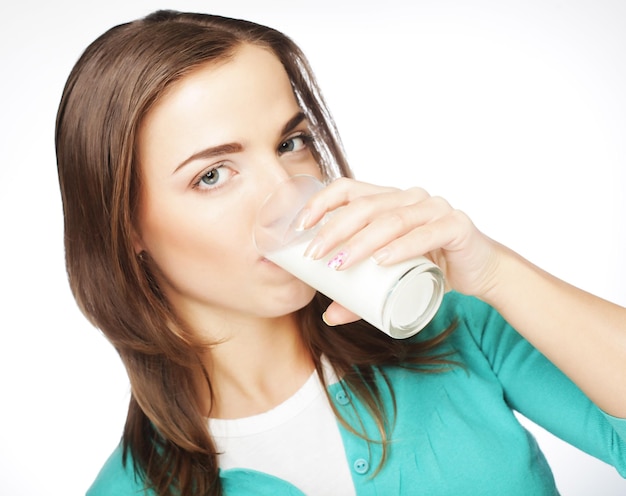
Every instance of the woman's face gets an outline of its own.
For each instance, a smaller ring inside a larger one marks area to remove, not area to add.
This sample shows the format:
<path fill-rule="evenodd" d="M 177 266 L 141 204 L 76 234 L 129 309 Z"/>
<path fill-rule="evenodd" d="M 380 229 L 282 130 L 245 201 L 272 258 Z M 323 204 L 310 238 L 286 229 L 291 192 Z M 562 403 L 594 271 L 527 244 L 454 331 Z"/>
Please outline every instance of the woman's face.
<path fill-rule="evenodd" d="M 320 170 L 310 150 L 308 125 L 294 97 L 288 77 L 280 62 L 271 52 L 255 46 L 242 45 L 230 60 L 202 67 L 186 76 L 167 91 L 147 116 L 140 131 L 138 148 L 141 171 L 141 190 L 136 230 L 135 249 L 146 251 L 159 268 L 159 285 L 178 313 L 200 331 L 233 324 L 238 327 L 265 318 L 283 317 L 306 305 L 313 298 L 314 290 L 263 258 L 256 251 L 251 238 L 256 212 L 262 201 L 278 182 L 294 174 L 320 175 Z"/>

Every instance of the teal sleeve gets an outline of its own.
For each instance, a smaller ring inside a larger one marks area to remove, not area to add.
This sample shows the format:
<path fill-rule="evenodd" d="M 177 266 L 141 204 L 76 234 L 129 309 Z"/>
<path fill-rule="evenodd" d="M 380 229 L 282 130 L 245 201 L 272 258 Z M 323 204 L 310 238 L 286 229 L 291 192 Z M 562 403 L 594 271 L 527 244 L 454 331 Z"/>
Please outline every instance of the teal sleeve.
<path fill-rule="evenodd" d="M 622 439 L 626 439 L 626 419 L 618 418 L 605 413 L 604 415 L 613 427 L 618 434 Z"/>
<path fill-rule="evenodd" d="M 102 468 L 91 486 L 86 493 L 87 496 L 154 496 L 153 492 L 144 489 L 142 482 L 135 475 L 130 457 L 125 467 L 122 461 L 122 447 L 118 446 L 108 459 Z"/>
<path fill-rule="evenodd" d="M 503 319 L 494 309 L 477 299 L 463 298 L 464 316 L 476 342 L 483 352 L 502 385 L 507 403 L 515 410 L 563 440 L 589 454 L 614 466 L 622 476 L 626 478 L 626 419 L 613 418 L 602 411 L 570 380 L 543 355 L 532 346 Z"/>

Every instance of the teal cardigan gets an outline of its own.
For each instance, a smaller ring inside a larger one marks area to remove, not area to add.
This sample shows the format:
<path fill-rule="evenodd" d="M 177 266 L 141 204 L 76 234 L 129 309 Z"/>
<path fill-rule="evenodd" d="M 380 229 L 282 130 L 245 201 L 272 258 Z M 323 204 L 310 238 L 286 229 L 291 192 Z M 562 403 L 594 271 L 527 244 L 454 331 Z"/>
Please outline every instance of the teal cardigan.
<path fill-rule="evenodd" d="M 614 466 L 626 478 L 626 420 L 612 417 L 602 412 L 565 376 L 505 322 L 497 312 L 477 299 L 450 292 L 433 322 L 413 339 L 432 337 L 457 319 L 459 325 L 444 345 L 455 354 L 454 359 L 463 364 L 443 373 L 429 374 L 389 367 L 385 371 L 395 393 L 397 409 L 390 438 L 388 459 L 380 471 L 376 472 L 381 454 L 380 445 L 362 440 L 340 425 L 346 455 L 358 496 L 416 494 L 434 496 L 480 495 L 485 496 L 538 496 L 558 494 L 551 471 L 534 439 L 518 421 L 512 410 L 517 411 L 559 437 L 586 452 Z M 303 495 L 301 491 L 287 482 L 270 475 L 245 469 L 230 469 L 219 472 L 226 495 Z M 132 474 L 132 462 L 123 468 L 119 446 L 107 461 L 88 492 L 88 496 L 119 496 L 142 494 L 142 483 Z M 371 416 L 340 382 L 329 387 L 330 398 L 348 421 L 358 428 L 355 413 L 360 416 L 369 435 L 376 439 L 380 437 Z M 378 380 L 388 411 L 392 411 L 391 397 L 380 375 Z"/>

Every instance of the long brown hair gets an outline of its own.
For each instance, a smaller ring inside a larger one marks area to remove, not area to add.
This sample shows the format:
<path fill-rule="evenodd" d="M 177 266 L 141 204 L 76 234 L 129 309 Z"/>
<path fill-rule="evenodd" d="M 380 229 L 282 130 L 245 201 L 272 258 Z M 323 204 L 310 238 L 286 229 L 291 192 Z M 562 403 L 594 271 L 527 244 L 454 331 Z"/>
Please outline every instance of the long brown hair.
<path fill-rule="evenodd" d="M 121 356 L 131 382 L 131 398 L 123 438 L 125 464 L 129 454 L 137 474 L 159 495 L 221 494 L 216 453 L 207 426 L 205 412 L 200 411 L 193 378 L 203 373 L 210 389 L 210 383 L 198 358 L 207 345 L 182 323 L 159 290 L 150 264 L 137 257 L 132 245 L 133 220 L 141 185 L 135 152 L 140 123 L 165 89 L 202 64 L 228 59 L 243 42 L 269 48 L 282 63 L 290 79 L 293 91 L 315 134 L 314 153 L 325 177 L 351 176 L 337 132 L 308 63 L 298 47 L 289 38 L 276 30 L 246 21 L 208 15 L 158 11 L 146 18 L 112 28 L 92 43 L 81 56 L 68 78 L 57 115 L 56 146 L 59 177 L 64 210 L 66 263 L 70 285 L 78 305 L 89 320 L 105 334 Z M 300 312 L 303 338 L 322 378 L 321 355 L 325 355 L 347 385 L 366 405 L 377 420 L 383 442 L 389 427 L 380 396 L 372 378 L 375 369 L 383 364 L 443 364 L 446 359 L 428 354 L 442 338 L 418 345 L 396 341 L 362 322 L 345 326 L 340 333 L 324 325 L 318 317 L 330 301 L 320 294 Z"/>

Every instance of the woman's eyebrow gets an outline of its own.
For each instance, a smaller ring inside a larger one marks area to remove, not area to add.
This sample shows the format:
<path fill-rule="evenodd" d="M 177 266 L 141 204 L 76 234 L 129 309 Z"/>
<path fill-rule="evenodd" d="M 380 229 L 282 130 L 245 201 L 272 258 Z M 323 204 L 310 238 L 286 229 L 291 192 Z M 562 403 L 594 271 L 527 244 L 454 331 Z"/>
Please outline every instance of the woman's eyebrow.
<path fill-rule="evenodd" d="M 195 153 L 186 159 L 176 167 L 172 174 L 174 174 L 191 162 L 200 159 L 209 159 L 220 155 L 240 152 L 243 151 L 243 147 L 240 143 L 234 142 L 219 145 L 207 148 Z M 300 111 L 286 122 L 281 131 L 281 135 L 284 135 L 290 132 L 306 119 L 304 112 Z"/>
<path fill-rule="evenodd" d="M 291 119 L 289 119 L 282 129 L 281 134 L 284 135 L 288 133 L 298 126 L 300 123 L 306 119 L 304 112 L 300 111 L 294 115 Z"/>
<path fill-rule="evenodd" d="M 176 167 L 172 174 L 177 172 L 189 163 L 199 159 L 206 159 L 225 154 L 241 152 L 243 150 L 243 146 L 239 143 L 229 143 L 220 145 L 210 147 L 193 154 Z"/>

